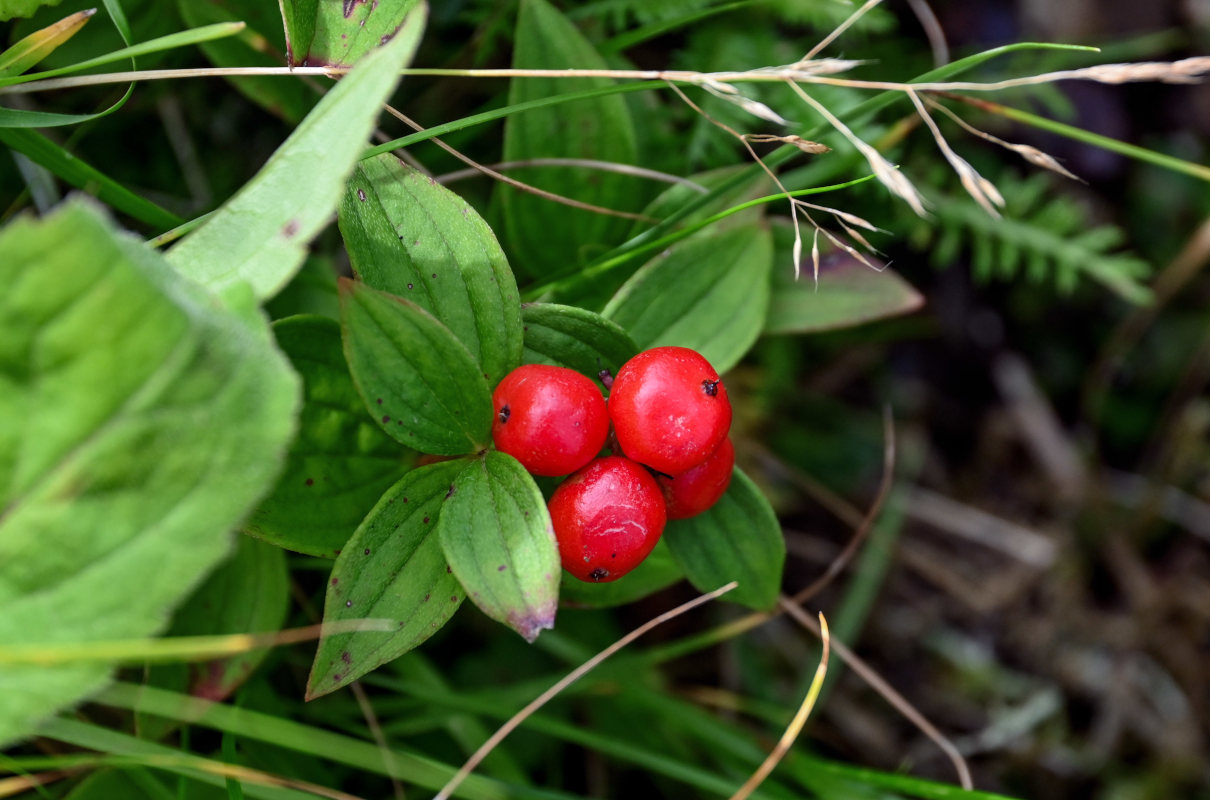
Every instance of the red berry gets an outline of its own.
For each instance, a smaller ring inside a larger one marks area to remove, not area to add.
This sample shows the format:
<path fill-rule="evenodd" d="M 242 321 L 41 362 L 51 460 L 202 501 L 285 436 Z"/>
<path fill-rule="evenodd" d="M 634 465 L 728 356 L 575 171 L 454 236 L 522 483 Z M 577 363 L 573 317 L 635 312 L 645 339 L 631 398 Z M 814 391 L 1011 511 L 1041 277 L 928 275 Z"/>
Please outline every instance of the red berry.
<path fill-rule="evenodd" d="M 620 447 L 627 456 L 664 474 L 675 476 L 703 462 L 719 446 L 729 431 L 732 413 L 726 390 L 717 373 L 707 360 L 694 350 L 678 347 L 658 347 L 639 354 L 622 366 L 613 382 L 608 407 Z"/>
<path fill-rule="evenodd" d="M 588 582 L 604 582 L 616 580 L 635 568 L 652 550 L 661 536 L 666 520 L 664 499 L 655 479 L 639 464 L 621 456 L 609 456 L 594 461 L 570 477 L 555 490 L 548 505 L 564 568 L 580 580 Z"/>
<path fill-rule="evenodd" d="M 727 437 L 704 462 L 673 478 L 658 476 L 657 481 L 664 493 L 668 519 L 684 519 L 698 515 L 713 506 L 726 491 L 730 484 L 734 463 L 734 447 Z"/>
<path fill-rule="evenodd" d="M 523 365 L 512 371 L 498 384 L 493 393 L 494 417 L 492 435 L 497 449 L 514 457 L 532 474 L 544 476 L 559 476 L 571 473 L 587 464 L 603 448 L 609 429 L 608 414 L 604 399 L 595 384 L 587 377 L 571 369 L 545 365 Z"/>

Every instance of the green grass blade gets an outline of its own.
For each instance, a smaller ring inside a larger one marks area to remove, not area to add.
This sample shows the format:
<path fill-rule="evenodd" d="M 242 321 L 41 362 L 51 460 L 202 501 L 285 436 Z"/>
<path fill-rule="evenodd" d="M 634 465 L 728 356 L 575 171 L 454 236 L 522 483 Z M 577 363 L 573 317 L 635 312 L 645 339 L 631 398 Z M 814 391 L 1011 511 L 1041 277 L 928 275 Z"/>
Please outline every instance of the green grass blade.
<path fill-rule="evenodd" d="M 226 787 L 226 778 L 216 770 L 222 767 L 210 760 L 173 748 L 146 741 L 99 726 L 64 718 L 57 718 L 45 721 L 37 731 L 37 735 L 76 746 L 123 756 L 133 757 L 146 766 L 153 767 L 221 788 Z M 265 800 L 314 800 L 315 794 L 284 787 L 250 783 L 246 787 L 248 796 Z"/>
<path fill-rule="evenodd" d="M 396 750 L 384 751 L 374 744 L 256 711 L 213 703 L 189 696 L 128 683 L 116 683 L 92 699 L 104 705 L 152 714 L 237 735 L 242 738 L 262 741 L 316 758 L 328 760 L 383 776 L 396 775 L 401 779 L 432 790 L 440 789 L 455 773 L 455 768 L 430 758 Z M 519 786 L 472 775 L 460 787 L 455 795 L 473 800 L 507 800 L 511 798 L 549 798 L 553 800 L 571 800 L 573 795 Z"/>
<path fill-rule="evenodd" d="M 111 207 L 157 229 L 167 229 L 183 224 L 184 220 L 163 208 L 135 194 L 105 174 L 65 150 L 40 133 L 28 130 L 8 129 L 0 126 L 0 142 L 47 169 L 69 184 L 89 192 Z M 6 109 L 0 109 L 0 121 L 3 113 Z"/>

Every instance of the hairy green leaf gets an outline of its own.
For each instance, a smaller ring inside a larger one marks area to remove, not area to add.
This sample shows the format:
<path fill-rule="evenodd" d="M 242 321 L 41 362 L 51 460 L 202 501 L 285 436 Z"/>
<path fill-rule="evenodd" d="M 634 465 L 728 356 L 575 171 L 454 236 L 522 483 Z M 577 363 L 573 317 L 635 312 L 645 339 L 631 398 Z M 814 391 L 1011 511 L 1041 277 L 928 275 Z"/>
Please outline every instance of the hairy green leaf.
<path fill-rule="evenodd" d="M 358 282 L 341 279 L 341 308 L 345 356 L 355 383 L 370 413 L 393 438 L 421 452 L 443 455 L 459 455 L 480 451 L 489 445 L 493 410 L 487 383 L 470 353 L 441 323 L 414 303 L 370 288 Z"/>
<path fill-rule="evenodd" d="M 603 314 L 628 330 L 642 348 L 671 345 L 693 348 L 705 356 L 720 373 L 732 368 L 756 340 L 764 325 L 770 295 L 769 274 L 772 262 L 772 239 L 768 231 L 753 225 L 710 235 L 695 236 L 671 248 L 669 252 L 650 261 L 628 280 L 604 309 Z"/>
<path fill-rule="evenodd" d="M 388 154 L 359 162 L 346 189 L 339 216 L 340 229 L 356 275 L 369 286 L 408 299 L 429 312 L 446 325 L 477 360 L 492 387 L 520 363 L 522 336 L 517 287 L 505 256 L 490 228 L 462 198 Z"/>
<path fill-rule="evenodd" d="M 290 550 L 333 559 L 385 490 L 401 478 L 414 460 L 415 452 L 404 449 L 383 431 L 368 414 L 365 404 L 353 384 L 343 352 L 339 323 L 326 317 L 304 316 L 283 319 L 272 326 L 278 342 L 303 380 L 304 398 L 298 433 L 290 449 L 286 467 L 275 488 L 243 526 L 244 532 Z"/>
<path fill-rule="evenodd" d="M 357 160 L 372 129 L 380 107 L 396 84 L 398 71 L 411 61 L 424 23 L 424 6 L 418 6 L 409 17 L 408 25 L 393 41 L 371 54 L 328 93 L 251 181 L 202 225 L 168 252 L 168 259 L 180 272 L 221 293 L 240 283 L 249 283 L 258 299 L 274 296 L 295 274 L 306 256 L 307 244 L 326 224 L 338 204 L 345 180 Z"/>
<path fill-rule="evenodd" d="M 554 108 L 542 108 L 509 117 L 505 126 L 504 160 L 523 161 L 539 157 L 593 159 L 629 164 L 637 162 L 634 128 L 627 106 L 619 96 L 603 96 Z M 513 252 L 520 254 L 513 266 L 526 275 L 537 276 L 566 267 L 566 263 L 587 261 L 582 254 L 614 243 L 623 236 L 629 223 L 619 218 L 554 204 L 549 200 L 502 185 L 500 191 L 505 229 Z M 607 65 L 591 44 L 548 0 L 522 0 L 517 23 L 513 67 L 517 69 L 604 69 Z M 551 192 L 607 208 L 624 209 L 632 207 L 634 180 L 623 175 L 561 167 L 518 171 L 516 177 Z M 510 83 L 509 104 L 518 104 L 558 93 L 593 90 L 612 83 L 602 78 L 514 78 Z"/>
<path fill-rule="evenodd" d="M 543 303 L 525 305 L 521 311 L 524 328 L 524 364 L 548 364 L 570 368 L 599 381 L 601 371 L 608 371 L 610 375 L 616 375 L 622 364 L 638 353 L 639 349 L 629 334 L 615 323 L 597 314 L 577 307 Z"/>
<path fill-rule="evenodd" d="M 175 275 L 159 255 L 131 237 L 114 233 L 103 216 L 86 203 L 75 201 L 39 223 L 22 217 L 0 234 L 0 280 L 6 288 L 0 306 L 0 506 L 0 643 L 21 646 L 149 636 L 167 624 L 169 610 L 229 551 L 231 530 L 273 483 L 294 425 L 299 385 L 263 326 L 223 309 L 213 297 Z M 5 702 L 0 704 L 0 743 L 23 736 L 37 720 L 103 686 L 110 670 L 102 663 L 67 663 L 50 667 L 16 665 L 5 668 Z"/>
<path fill-rule="evenodd" d="M 308 683 L 308 699 L 333 691 L 422 643 L 450 619 L 466 594 L 449 569 L 437 535 L 442 508 L 458 475 L 468 467 L 465 461 L 447 461 L 414 469 L 384 494 L 338 556 L 328 584 L 324 615 L 324 623 L 361 619 L 385 619 L 397 624 L 397 629 L 388 632 L 366 631 L 325 634 L 320 642 Z"/>
<path fill-rule="evenodd" d="M 465 468 L 454 481 L 440 519 L 439 532 L 441 543 L 450 565 L 472 602 L 491 618 L 506 623 L 531 643 L 542 630 L 554 627 L 561 570 L 557 545 L 544 499 L 535 482 L 515 458 L 501 452 L 491 451 Z"/>
<path fill-rule="evenodd" d="M 734 580 L 739 586 L 722 598 L 759 610 L 770 609 L 775 602 L 780 588 L 786 550 L 780 525 L 773 510 L 756 485 L 741 470 L 735 469 L 729 489 L 714 507 L 695 517 L 669 522 L 662 538 L 694 587 L 705 593 Z"/>

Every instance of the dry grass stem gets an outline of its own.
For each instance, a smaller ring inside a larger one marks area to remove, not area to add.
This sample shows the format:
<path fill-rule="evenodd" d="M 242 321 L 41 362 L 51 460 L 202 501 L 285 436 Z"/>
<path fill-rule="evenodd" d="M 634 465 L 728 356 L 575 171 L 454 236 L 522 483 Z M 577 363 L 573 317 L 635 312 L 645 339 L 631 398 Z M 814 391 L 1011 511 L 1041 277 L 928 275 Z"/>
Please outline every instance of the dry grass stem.
<path fill-rule="evenodd" d="M 973 783 L 968 765 L 958 749 L 908 701 L 893 688 L 874 670 L 838 640 L 833 640 L 832 645 L 837 655 L 864 681 L 938 746 L 954 764 L 961 786 L 968 791 L 973 790 Z M 783 595 L 779 600 L 779 607 L 804 627 L 822 639 L 823 631 L 819 624 L 790 599 Z"/>
<path fill-rule="evenodd" d="M 805 55 L 798 61 L 796 66 L 800 65 L 809 64 L 816 55 L 827 47 L 870 10 L 880 4 L 882 0 L 868 0 L 862 6 L 855 11 L 842 23 L 818 43 Z"/>
<path fill-rule="evenodd" d="M 944 113 L 953 121 L 969 133 L 1016 153 L 1033 165 L 1049 170 L 1073 180 L 1084 183 L 1082 179 L 1062 166 L 1055 158 L 1036 148 L 1028 145 L 1010 143 L 975 127 L 964 120 L 951 109 L 928 96 L 924 96 L 924 101 L 931 107 Z"/>
<path fill-rule="evenodd" d="M 709 189 L 690 179 L 672 174 L 628 164 L 594 159 L 564 158 L 536 158 L 527 160 L 502 162 L 486 165 L 490 169 L 505 171 L 535 167 L 570 167 L 610 172 L 672 184 L 684 186 L 700 194 L 709 194 Z M 474 167 L 436 176 L 437 182 L 445 185 L 484 174 L 482 169 Z"/>
<path fill-rule="evenodd" d="M 810 106 L 851 143 L 866 159 L 878 180 L 893 194 L 902 198 L 919 216 L 925 216 L 925 210 L 922 198 L 911 182 L 873 147 L 861 139 L 846 125 L 821 103 L 812 97 L 793 81 L 787 81 L 788 85 Z"/>
<path fill-rule="evenodd" d="M 464 163 L 486 175 L 523 191 L 563 205 L 599 214 L 624 218 L 653 224 L 659 221 L 640 214 L 601 207 L 541 189 L 510 177 L 472 159 L 444 142 L 440 138 L 434 137 L 431 141 Z M 426 129 L 392 106 L 385 104 L 387 111 L 417 132 L 421 132 Z"/>
<path fill-rule="evenodd" d="M 45 796 L 41 787 L 74 775 L 79 770 L 53 770 L 44 772 L 16 776 L 0 779 L 0 798 L 12 797 L 25 794 L 31 790 L 37 790 Z"/>
<path fill-rule="evenodd" d="M 383 755 L 383 763 L 386 767 L 396 800 L 405 800 L 405 792 L 402 784 L 396 772 L 396 767 L 394 759 L 390 757 L 390 747 L 380 723 L 378 716 L 363 687 L 359 681 L 354 681 L 350 687 L 369 730 L 376 744 Z"/>
<path fill-rule="evenodd" d="M 818 698 L 823 685 L 829 659 L 831 639 L 826 620 L 821 612 L 819 616 L 819 625 L 821 633 L 822 653 L 814 678 L 798 710 L 775 747 L 753 774 L 735 794 L 729 800 L 745 800 L 769 775 L 790 749 L 803 727 Z"/>
<path fill-rule="evenodd" d="M 950 56 L 948 44 L 943 30 L 938 19 L 926 0 L 907 0 L 909 6 L 919 21 L 929 43 L 932 53 L 935 67 L 939 67 L 949 62 Z"/>
<path fill-rule="evenodd" d="M 984 178 L 964 159 L 951 148 L 915 91 L 909 90 L 907 94 L 933 136 L 944 157 L 958 176 L 963 186 L 971 197 L 992 217 L 1000 218 L 998 207 L 1004 207 L 1005 201 L 993 184 Z"/>
<path fill-rule="evenodd" d="M 1054 72 L 990 82 L 959 81 L 910 83 L 839 78 L 824 74 L 862 62 L 829 59 L 817 68 L 814 62 L 799 62 L 793 65 L 738 71 L 704 72 L 684 70 L 539 69 L 445 69 L 411 68 L 400 71 L 402 76 L 458 77 L 471 79 L 544 78 L 568 79 L 579 78 L 661 81 L 692 85 L 758 82 L 787 82 L 840 86 L 858 90 L 991 92 L 1065 80 L 1085 80 L 1113 84 L 1132 82 L 1197 83 L 1210 73 L 1210 55 L 1169 62 L 1148 62 L 1113 64 Z M 211 67 L 205 68 L 127 71 L 37 80 L 0 86 L 0 94 L 19 94 L 96 85 L 185 78 L 262 76 L 299 77 L 317 76 L 338 77 L 348 70 L 326 67 Z"/>
<path fill-rule="evenodd" d="M 648 621 L 615 642 L 562 678 L 502 725 L 467 761 L 436 795 L 434 800 L 447 800 L 462 782 L 495 747 L 530 716 L 565 689 L 615 653 L 658 626 L 716 598 L 734 589 L 738 584 L 733 581 L 720 588 L 689 601 Z"/>
<path fill-rule="evenodd" d="M 794 595 L 792 599 L 795 604 L 801 605 L 817 595 L 833 581 L 845 568 L 859 550 L 879 516 L 893 485 L 896 459 L 896 449 L 894 419 L 889 407 L 884 407 L 883 419 L 884 437 L 884 452 L 882 474 L 876 496 L 873 502 L 841 553 L 831 562 L 824 574 Z"/>

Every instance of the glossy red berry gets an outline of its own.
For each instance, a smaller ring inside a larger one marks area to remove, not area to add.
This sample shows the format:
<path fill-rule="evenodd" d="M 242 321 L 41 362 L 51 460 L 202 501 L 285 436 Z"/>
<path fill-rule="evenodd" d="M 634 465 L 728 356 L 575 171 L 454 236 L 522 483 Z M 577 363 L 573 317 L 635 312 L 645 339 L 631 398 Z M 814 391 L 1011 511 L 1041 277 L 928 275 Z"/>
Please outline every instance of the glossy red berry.
<path fill-rule="evenodd" d="M 705 358 L 694 350 L 678 347 L 658 347 L 640 353 L 621 367 L 612 385 L 608 407 L 620 447 L 627 456 L 667 475 L 676 476 L 703 462 L 727 436 L 733 413 L 726 390 L 717 373 Z"/>
<path fill-rule="evenodd" d="M 648 471 L 632 460 L 617 455 L 595 460 L 570 477 L 555 490 L 548 505 L 564 568 L 580 580 L 588 582 L 606 582 L 616 580 L 638 566 L 658 542 L 666 522 L 665 504 L 661 490 Z"/>
<path fill-rule="evenodd" d="M 509 373 L 497 386 L 493 393 L 494 416 L 492 435 L 497 449 L 514 457 L 532 474 L 544 476 L 566 475 L 586 465 L 603 447 L 609 430 L 608 411 L 600 391 L 591 379 L 571 369 L 545 365 L 523 365 Z"/>
<path fill-rule="evenodd" d="M 668 519 L 683 519 L 695 516 L 710 508 L 723 496 L 730 484 L 734 463 L 734 447 L 727 437 L 704 462 L 673 478 L 657 476 L 657 481 L 664 493 Z"/>

